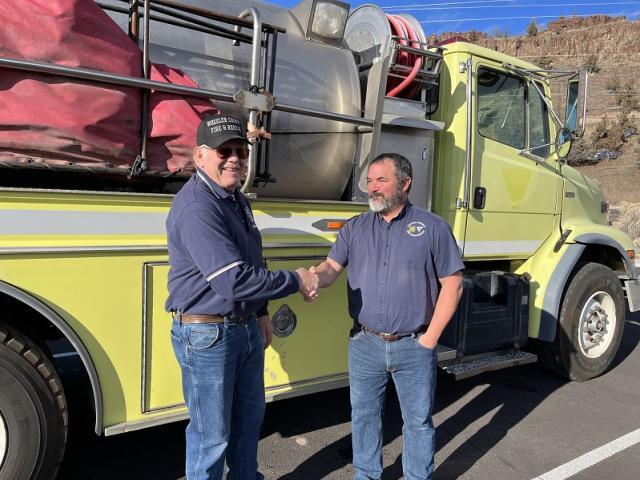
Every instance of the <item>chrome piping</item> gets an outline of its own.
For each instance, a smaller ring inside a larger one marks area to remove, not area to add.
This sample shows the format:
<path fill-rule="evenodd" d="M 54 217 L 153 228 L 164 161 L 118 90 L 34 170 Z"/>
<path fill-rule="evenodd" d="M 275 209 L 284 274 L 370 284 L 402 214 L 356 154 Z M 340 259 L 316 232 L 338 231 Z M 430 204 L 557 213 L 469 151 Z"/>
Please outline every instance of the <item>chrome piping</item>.
<path fill-rule="evenodd" d="M 123 86 L 151 89 L 164 92 L 210 99 L 235 104 L 234 95 L 205 89 L 189 87 L 122 75 L 81 68 L 63 66 L 46 62 L 19 60 L 0 56 L 0 67 L 69 77 Z M 308 108 L 276 103 L 272 110 L 309 116 L 317 118 L 370 127 L 374 126 L 374 121 L 369 119 Z"/>
<path fill-rule="evenodd" d="M 173 198 L 175 194 L 159 193 L 137 192 L 107 191 L 83 190 L 55 189 L 20 187 L 4 187 L 0 187 L 0 193 L 4 192 L 13 193 L 26 193 L 49 194 L 68 194 L 100 196 L 114 196 L 133 197 L 137 196 L 154 198 L 152 197 L 158 197 L 164 199 L 169 198 Z"/>
<path fill-rule="evenodd" d="M 0 67 L 64 76 L 123 86 L 144 88 L 183 95 L 204 98 L 233 103 L 233 95 L 229 94 L 225 94 L 205 89 L 189 87 L 122 75 L 81 68 L 63 66 L 46 62 L 19 60 L 4 57 L 0 57 Z"/>
<path fill-rule="evenodd" d="M 142 88 L 141 95 L 141 131 L 140 136 L 141 146 L 140 155 L 134 164 L 135 166 L 139 160 L 146 163 L 147 153 L 147 140 L 149 132 L 149 90 Z M 150 77 L 150 0 L 144 0 L 143 34 L 142 69 L 144 79 L 149 81 Z M 132 166 L 129 176 L 136 175 L 139 171 L 143 171 L 147 167 L 146 166 L 137 167 Z M 136 172 L 137 168 L 141 169 Z"/>
<path fill-rule="evenodd" d="M 310 116 L 318 118 L 337 121 L 356 125 L 372 127 L 374 126 L 375 122 L 369 119 L 347 115 L 334 113 L 308 108 L 297 107 L 297 106 L 276 103 L 273 109 L 284 112 Z"/>
<path fill-rule="evenodd" d="M 532 73 L 536 73 L 536 71 L 522 69 L 513 65 L 509 64 L 503 64 L 503 67 L 509 71 L 515 73 L 520 76 L 528 79 L 532 83 L 538 94 L 546 106 L 548 110 L 551 114 L 554 120 L 555 124 L 561 128 L 565 127 L 559 117 L 555 111 L 551 102 L 540 88 L 536 81 L 529 75 Z M 538 75 L 542 81 L 545 78 Z M 564 74 L 560 76 L 567 76 Z"/>
<path fill-rule="evenodd" d="M 257 10 L 253 8 L 249 8 L 240 13 L 239 18 L 242 19 L 251 16 L 253 17 L 253 34 L 251 64 L 250 83 L 250 90 L 257 89 L 260 82 L 261 57 L 262 23 L 261 17 Z M 250 153 L 247 168 L 247 175 L 240 191 L 246 194 L 252 186 L 255 178 L 258 151 L 257 144 L 260 138 L 254 138 L 251 144 L 252 147 Z M 249 124 L 255 128 L 259 128 L 258 121 L 258 110 L 254 109 L 250 109 L 249 118 Z M 239 32 L 241 27 L 236 26 L 234 31 Z"/>
<path fill-rule="evenodd" d="M 553 108 L 551 103 L 544 94 L 541 90 L 536 81 L 531 80 L 531 82 L 541 98 L 547 107 L 548 110 L 551 114 L 557 126 L 563 128 L 564 126 Z M 528 106 L 528 101 L 527 104 Z"/>
<path fill-rule="evenodd" d="M 467 76 L 466 95 L 467 108 L 466 111 L 467 117 L 466 134 L 465 157 L 464 184 L 463 199 L 461 200 L 458 198 L 456 202 L 456 209 L 469 209 L 469 202 L 471 183 L 471 171 L 472 149 L 472 129 L 473 125 L 472 118 L 472 88 L 473 74 L 472 69 L 473 65 L 471 57 L 465 62 Z"/>
<path fill-rule="evenodd" d="M 586 130 L 587 121 L 587 117 L 588 83 L 588 79 L 589 77 L 588 72 L 585 72 L 584 79 L 584 89 L 583 112 L 582 116 L 583 122 L 582 128 L 579 135 L 576 136 L 582 137 Z"/>

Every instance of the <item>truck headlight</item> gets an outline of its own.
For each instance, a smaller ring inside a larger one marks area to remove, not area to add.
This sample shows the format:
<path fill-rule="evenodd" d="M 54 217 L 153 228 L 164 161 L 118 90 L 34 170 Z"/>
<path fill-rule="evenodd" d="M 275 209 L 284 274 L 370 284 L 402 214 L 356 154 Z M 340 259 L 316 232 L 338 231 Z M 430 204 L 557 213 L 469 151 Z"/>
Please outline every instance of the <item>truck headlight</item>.
<path fill-rule="evenodd" d="M 349 6 L 340 2 L 335 3 L 326 1 L 318 1 L 315 5 L 311 20 L 311 26 L 310 30 L 313 34 L 323 38 L 332 40 L 341 39 L 343 35 L 349 10 Z"/>

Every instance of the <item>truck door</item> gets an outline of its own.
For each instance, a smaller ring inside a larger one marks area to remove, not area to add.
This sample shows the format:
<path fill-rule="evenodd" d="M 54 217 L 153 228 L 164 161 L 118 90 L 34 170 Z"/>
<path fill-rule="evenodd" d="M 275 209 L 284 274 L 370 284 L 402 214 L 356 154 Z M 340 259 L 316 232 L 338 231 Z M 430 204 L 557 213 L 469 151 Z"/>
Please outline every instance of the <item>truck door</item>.
<path fill-rule="evenodd" d="M 502 69 L 500 65 L 483 59 L 473 58 L 473 64 L 472 153 L 471 186 L 464 244 L 464 255 L 466 259 L 526 258 L 536 251 L 552 231 L 554 216 L 558 210 L 561 181 L 554 153 L 549 146 L 551 135 L 551 119 L 546 106 L 529 80 L 514 75 Z M 523 155 L 520 150 L 540 146 Z M 545 91 L 543 83 L 537 84 Z"/>

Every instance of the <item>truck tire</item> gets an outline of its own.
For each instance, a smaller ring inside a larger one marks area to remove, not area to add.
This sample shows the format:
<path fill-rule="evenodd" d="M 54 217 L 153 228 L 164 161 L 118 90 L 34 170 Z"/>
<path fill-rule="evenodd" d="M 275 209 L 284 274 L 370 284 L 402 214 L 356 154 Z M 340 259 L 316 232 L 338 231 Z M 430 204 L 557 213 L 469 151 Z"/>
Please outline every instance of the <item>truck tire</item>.
<path fill-rule="evenodd" d="M 585 263 L 580 264 L 565 293 L 560 312 L 556 337 L 553 343 L 542 342 L 541 360 L 546 367 L 561 376 L 576 381 L 585 381 L 603 374 L 610 366 L 617 352 L 623 332 L 626 311 L 624 294 L 620 280 L 610 268 L 597 263 Z"/>
<path fill-rule="evenodd" d="M 0 418 L 0 480 L 54 479 L 63 455 L 67 432 L 67 405 L 61 382 L 51 362 L 36 345 L 14 330 L 0 323 Z"/>

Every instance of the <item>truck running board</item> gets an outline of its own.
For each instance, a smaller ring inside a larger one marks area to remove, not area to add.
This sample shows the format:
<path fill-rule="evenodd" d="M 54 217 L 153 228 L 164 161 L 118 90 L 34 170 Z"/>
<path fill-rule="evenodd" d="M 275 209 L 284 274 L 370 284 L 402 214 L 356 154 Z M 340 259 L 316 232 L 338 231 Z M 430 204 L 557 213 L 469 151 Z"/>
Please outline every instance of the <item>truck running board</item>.
<path fill-rule="evenodd" d="M 436 353 L 438 362 L 445 362 L 455 360 L 457 354 L 456 350 L 447 346 L 440 344 L 438 344 L 436 348 Z"/>
<path fill-rule="evenodd" d="M 526 364 L 537 362 L 537 355 L 528 352 L 518 351 L 519 352 L 497 354 L 490 356 L 477 359 L 467 362 L 446 366 L 442 369 L 454 376 L 455 380 L 459 380 L 471 377 L 481 373 Z"/>

